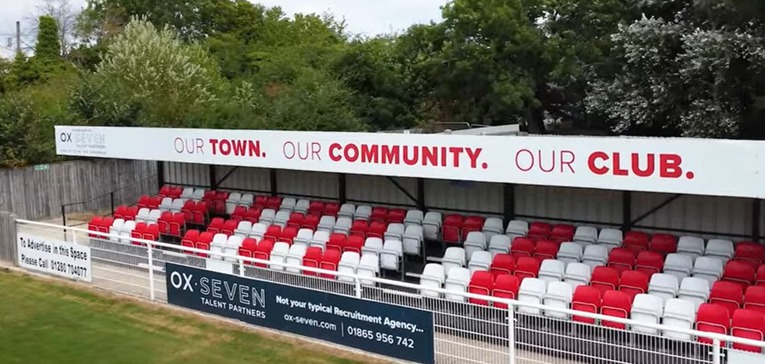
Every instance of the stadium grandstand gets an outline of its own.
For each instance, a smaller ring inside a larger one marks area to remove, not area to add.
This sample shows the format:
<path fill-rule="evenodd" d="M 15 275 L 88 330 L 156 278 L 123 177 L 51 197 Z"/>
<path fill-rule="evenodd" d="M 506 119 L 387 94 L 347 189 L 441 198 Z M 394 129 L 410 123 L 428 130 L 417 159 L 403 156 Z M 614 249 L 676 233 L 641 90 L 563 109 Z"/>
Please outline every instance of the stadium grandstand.
<path fill-rule="evenodd" d="M 150 298 L 170 301 L 164 264 L 172 263 L 431 312 L 434 318 L 433 361 L 440 363 L 762 363 L 765 358 L 765 221 L 761 212 L 765 193 L 765 146 L 762 142 L 685 139 L 525 136 L 513 127 L 453 127 L 385 133 L 342 133 L 56 126 L 58 155 L 158 161 L 160 190 L 147 192 L 132 204 L 116 206 L 109 216 L 92 216 L 85 232 L 61 225 L 93 252 L 93 279 L 120 285 L 127 291 L 146 293 L 144 275 L 150 274 Z M 394 348 L 378 354 L 401 359 Z"/>

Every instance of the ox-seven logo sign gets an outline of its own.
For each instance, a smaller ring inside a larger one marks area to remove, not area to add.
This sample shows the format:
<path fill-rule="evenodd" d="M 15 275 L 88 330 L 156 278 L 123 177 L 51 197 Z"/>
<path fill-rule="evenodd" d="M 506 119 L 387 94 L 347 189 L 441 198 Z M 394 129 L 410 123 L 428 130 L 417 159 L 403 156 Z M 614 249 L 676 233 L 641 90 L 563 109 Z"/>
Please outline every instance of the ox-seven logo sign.
<path fill-rule="evenodd" d="M 765 159 L 765 142 L 751 141 L 716 141 L 696 139 L 553 137 L 470 136 L 450 135 L 435 135 L 235 130 L 168 129 L 109 127 L 78 127 L 56 126 L 57 154 L 112 158 L 137 159 L 341 173 L 559 186 L 765 198 L 765 166 L 760 161 Z"/>
<path fill-rule="evenodd" d="M 433 314 L 427 311 L 369 301 L 306 289 L 293 287 L 185 266 L 166 263 L 168 302 L 172 304 L 243 321 L 252 324 L 285 331 L 409 361 L 421 363 L 434 363 Z"/>

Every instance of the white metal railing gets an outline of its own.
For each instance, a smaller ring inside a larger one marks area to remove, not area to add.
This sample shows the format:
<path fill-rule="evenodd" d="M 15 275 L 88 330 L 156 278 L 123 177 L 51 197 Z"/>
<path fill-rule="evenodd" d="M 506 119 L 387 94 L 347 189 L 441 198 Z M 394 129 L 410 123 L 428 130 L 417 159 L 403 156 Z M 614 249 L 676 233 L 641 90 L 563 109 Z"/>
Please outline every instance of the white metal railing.
<path fill-rule="evenodd" d="M 588 362 L 617 363 L 726 363 L 730 352 L 738 351 L 729 347 L 734 343 L 759 348 L 765 353 L 765 342 L 719 334 L 644 322 L 534 303 L 423 286 L 396 280 L 365 276 L 215 252 L 160 242 L 131 238 L 83 229 L 17 219 L 17 231 L 47 239 L 64 240 L 90 246 L 93 266 L 93 284 L 118 292 L 145 297 L 151 300 L 166 301 L 164 263 L 169 262 L 205 268 L 208 259 L 183 252 L 198 253 L 231 261 L 241 276 L 269 280 L 282 284 L 324 291 L 432 311 L 436 322 L 435 349 L 437 362 L 514 363 L 573 363 Z M 570 321 L 575 316 L 624 325 L 631 330 L 616 329 Z M 469 298 L 492 302 L 491 307 L 468 303 Z M 317 277 L 287 272 L 286 268 L 316 273 Z M 422 289 L 440 294 L 438 298 L 423 297 L 420 293 Z M 668 339 L 665 333 L 688 336 L 688 340 Z M 348 278 L 349 282 L 319 277 L 322 274 Z M 654 330 L 656 334 L 635 333 L 631 328 Z M 695 338 L 708 338 L 712 345 L 698 343 Z M 443 299 L 447 295 L 460 297 L 462 301 Z M 255 263 L 282 270 L 256 267 Z M 104 239 L 91 238 L 87 234 L 96 234 Z M 111 238 L 132 243 L 114 242 Z M 361 282 L 374 282 L 372 287 Z"/>

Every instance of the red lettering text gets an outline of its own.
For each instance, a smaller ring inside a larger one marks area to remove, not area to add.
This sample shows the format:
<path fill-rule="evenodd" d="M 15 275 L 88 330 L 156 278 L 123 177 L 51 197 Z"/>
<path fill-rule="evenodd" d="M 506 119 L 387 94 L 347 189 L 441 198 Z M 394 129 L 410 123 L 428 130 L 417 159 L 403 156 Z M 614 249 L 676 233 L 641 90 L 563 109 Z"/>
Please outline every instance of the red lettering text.
<path fill-rule="evenodd" d="M 682 160 L 682 156 L 675 154 L 649 154 L 630 153 L 628 159 L 619 152 L 614 152 L 610 155 L 601 151 L 591 153 L 588 159 L 588 166 L 591 172 L 598 175 L 633 176 L 644 178 L 651 177 L 657 175 L 661 178 L 677 179 L 683 177 Z M 689 179 L 693 179 L 695 176 L 693 172 L 689 171 L 684 175 Z"/>
<path fill-rule="evenodd" d="M 260 141 L 230 139 L 208 139 L 212 147 L 212 155 L 219 155 L 227 156 L 231 155 L 241 157 L 265 157 L 265 153 L 261 153 L 261 148 Z"/>

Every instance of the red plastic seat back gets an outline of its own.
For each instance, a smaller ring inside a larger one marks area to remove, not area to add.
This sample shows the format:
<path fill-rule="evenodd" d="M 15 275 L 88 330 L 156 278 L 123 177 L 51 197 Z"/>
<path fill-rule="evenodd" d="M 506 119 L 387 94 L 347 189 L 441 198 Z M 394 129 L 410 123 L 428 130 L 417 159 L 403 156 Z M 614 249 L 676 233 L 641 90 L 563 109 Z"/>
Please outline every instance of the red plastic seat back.
<path fill-rule="evenodd" d="M 765 340 L 765 315 L 758 311 L 744 309 L 740 309 L 735 311 L 732 317 L 731 330 L 730 332 L 732 336 L 761 341 Z M 736 343 L 733 343 L 733 349 L 762 353 L 763 348 L 759 346 L 755 346 Z"/>
<path fill-rule="evenodd" d="M 760 312 L 765 314 L 765 286 L 751 286 L 747 288 L 744 297 L 744 303 L 743 308 Z"/>
<path fill-rule="evenodd" d="M 508 275 L 512 274 L 515 270 L 515 260 L 511 255 L 507 254 L 497 254 L 493 259 L 490 267 L 490 271 L 495 279 L 500 275 L 506 274 Z"/>
<path fill-rule="evenodd" d="M 616 290 L 619 286 L 619 273 L 615 268 L 599 266 L 594 268 L 593 273 L 592 271 L 590 286 L 600 289 L 603 292 L 610 290 Z"/>
<path fill-rule="evenodd" d="M 529 227 L 528 236 L 538 239 L 547 239 L 550 237 L 552 230 L 552 225 L 548 223 L 542 222 L 532 222 Z"/>
<path fill-rule="evenodd" d="M 391 209 L 388 213 L 387 218 L 387 222 L 390 223 L 403 223 L 407 212 L 403 209 Z"/>
<path fill-rule="evenodd" d="M 638 252 L 643 251 L 648 249 L 649 243 L 649 237 L 647 233 L 638 231 L 630 231 L 625 234 L 622 245 L 627 248 L 629 248 Z"/>
<path fill-rule="evenodd" d="M 383 207 L 374 207 L 372 210 L 370 217 L 370 220 L 373 221 L 381 222 L 385 222 L 387 217 L 388 211 L 388 209 Z"/>
<path fill-rule="evenodd" d="M 516 299 L 519 289 L 520 283 L 516 276 L 504 274 L 497 277 L 494 282 L 494 287 L 492 292 L 492 296 L 496 297 L 512 299 Z M 495 302 L 494 307 L 503 308 L 509 307 L 505 304 L 500 302 Z"/>
<path fill-rule="evenodd" d="M 553 241 L 549 240 L 539 240 L 534 247 L 534 255 L 540 262 L 546 259 L 556 259 L 559 248 L 559 244 Z"/>
<path fill-rule="evenodd" d="M 755 284 L 759 286 L 765 286 L 765 264 L 761 264 L 758 268 L 756 275 L 756 280 Z"/>
<path fill-rule="evenodd" d="M 631 249 L 627 248 L 613 248 L 609 254 L 608 261 L 608 267 L 614 268 L 621 273 L 622 272 L 634 269 L 636 264 L 636 260 L 635 251 Z"/>
<path fill-rule="evenodd" d="M 363 238 L 359 236 L 349 236 L 347 240 L 343 252 L 349 251 L 361 253 L 361 248 L 363 247 L 364 243 L 364 238 Z"/>
<path fill-rule="evenodd" d="M 369 226 L 366 237 L 370 237 L 383 238 L 384 234 L 387 229 L 387 224 L 381 221 L 373 221 Z"/>
<path fill-rule="evenodd" d="M 601 295 L 602 295 L 600 290 L 596 288 L 587 286 L 578 286 L 574 292 L 572 300 L 572 309 L 583 312 L 596 313 L 600 312 L 601 304 L 602 306 Z M 595 323 L 594 319 L 573 315 L 573 321 L 591 324 Z"/>
<path fill-rule="evenodd" d="M 632 305 L 630 296 L 624 292 L 616 291 L 606 291 L 603 295 L 601 311 L 601 314 L 621 318 L 628 318 Z M 625 329 L 625 324 L 604 320 L 600 323 L 604 326 L 620 329 Z"/>
<path fill-rule="evenodd" d="M 659 253 L 650 251 L 641 251 L 637 257 L 635 270 L 640 271 L 644 273 L 650 277 L 651 276 L 656 273 L 662 273 L 664 265 L 664 260 L 663 256 Z"/>
<path fill-rule="evenodd" d="M 329 241 L 327 244 L 327 249 L 336 249 L 342 252 L 345 248 L 348 237 L 341 233 L 333 233 L 330 237 Z"/>
<path fill-rule="evenodd" d="M 741 307 L 743 303 L 743 290 L 741 285 L 734 282 L 722 281 L 718 281 L 713 284 L 710 294 L 709 303 L 715 303 L 727 309 L 730 316 L 737 309 Z"/>
<path fill-rule="evenodd" d="M 733 260 L 726 263 L 722 276 L 722 280 L 738 283 L 745 287 L 754 283 L 756 279 L 756 275 L 755 268 L 750 264 L 746 262 Z"/>
<path fill-rule="evenodd" d="M 720 334 L 727 335 L 730 328 L 730 313 L 725 307 L 712 303 L 703 303 L 698 308 L 696 322 L 696 330 L 706 332 L 716 333 Z M 712 345 L 712 340 L 707 338 L 699 337 L 698 342 Z M 725 345 L 725 343 L 720 344 Z"/>
<path fill-rule="evenodd" d="M 521 283 L 523 279 L 528 277 L 532 278 L 536 278 L 538 275 L 540 267 L 540 263 L 537 259 L 530 257 L 521 257 L 517 259 L 514 274 L 518 278 Z"/>
<path fill-rule="evenodd" d="M 575 230 L 576 229 L 573 225 L 565 224 L 556 224 L 553 228 L 551 234 L 551 239 L 557 242 L 561 242 L 572 241 L 574 236 Z"/>
<path fill-rule="evenodd" d="M 273 248 L 274 242 L 269 240 L 261 240 L 258 244 L 255 252 L 253 257 L 257 259 L 268 261 L 270 259 L 270 255 Z M 264 268 L 268 265 L 261 263 L 256 263 L 255 266 Z"/>
<path fill-rule="evenodd" d="M 324 254 L 322 261 L 320 264 L 320 268 L 325 270 L 336 271 L 341 257 L 342 252 L 332 249 L 334 250 L 327 250 Z M 321 278 L 333 279 L 336 277 L 330 274 L 321 274 Z"/>
<path fill-rule="evenodd" d="M 320 217 L 316 215 L 306 215 L 304 219 L 302 224 L 302 228 L 307 228 L 315 231 L 317 228 L 320 221 Z"/>
<path fill-rule="evenodd" d="M 283 242 L 285 242 L 291 245 L 293 243 L 294 239 L 297 235 L 298 231 L 298 229 L 293 226 L 288 226 L 283 229 L 279 238 L 278 241 Z"/>
<path fill-rule="evenodd" d="M 629 295 L 632 301 L 637 294 L 647 293 L 649 284 L 649 277 L 645 273 L 638 271 L 628 271 L 630 270 L 621 272 L 619 287 L 619 291 L 623 292 Z"/>
<path fill-rule="evenodd" d="M 765 246 L 754 242 L 740 242 L 736 244 L 734 260 L 746 261 L 754 263 L 759 264 L 765 263 Z"/>
<path fill-rule="evenodd" d="M 666 255 L 677 251 L 677 239 L 674 235 L 668 234 L 658 233 L 653 235 L 650 242 L 650 250 Z"/>
<path fill-rule="evenodd" d="M 238 221 L 234 220 L 226 220 L 223 226 L 220 231 L 220 232 L 229 236 L 233 235 L 235 230 L 238 226 Z"/>
<path fill-rule="evenodd" d="M 310 267 L 319 268 L 321 262 L 323 258 L 323 252 L 322 248 L 318 247 L 309 247 L 306 251 L 303 260 L 303 266 Z M 313 276 L 318 275 L 314 272 L 303 270 L 303 275 Z"/>
<path fill-rule="evenodd" d="M 491 295 L 494 288 L 494 281 L 493 276 L 490 272 L 484 271 L 476 271 L 471 278 L 468 289 L 468 292 L 475 294 L 489 296 Z M 470 303 L 487 306 L 489 301 L 472 298 L 470 298 L 469 301 Z"/>
<path fill-rule="evenodd" d="M 513 240 L 511 247 L 511 254 L 514 258 L 518 259 L 521 257 L 530 257 L 534 256 L 535 250 L 535 244 L 531 239 L 522 237 L 518 237 Z"/>

